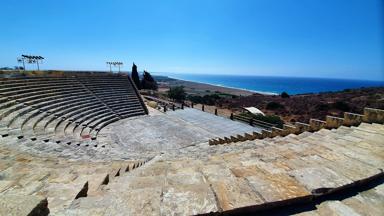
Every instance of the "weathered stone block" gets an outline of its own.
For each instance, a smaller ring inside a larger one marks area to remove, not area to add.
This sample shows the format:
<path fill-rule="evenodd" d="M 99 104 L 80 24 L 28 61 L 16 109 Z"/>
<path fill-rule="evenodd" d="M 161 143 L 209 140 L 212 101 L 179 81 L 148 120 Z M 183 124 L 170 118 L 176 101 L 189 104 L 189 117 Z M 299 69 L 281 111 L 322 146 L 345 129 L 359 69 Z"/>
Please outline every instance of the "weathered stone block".
<path fill-rule="evenodd" d="M 342 124 L 343 126 L 344 119 L 342 118 L 331 116 L 326 116 L 326 127 L 329 128 L 337 128 L 341 126 Z"/>
<path fill-rule="evenodd" d="M 372 123 L 384 123 L 384 110 L 369 108 L 365 108 L 364 111 L 364 115 L 363 119 L 365 122 Z"/>
<path fill-rule="evenodd" d="M 321 120 L 315 119 L 310 119 L 310 127 L 311 131 L 317 131 L 325 127 L 326 126 L 326 122 Z"/>
<path fill-rule="evenodd" d="M 287 135 L 289 134 L 293 134 L 297 132 L 298 130 L 295 126 L 287 124 L 284 124 L 283 127 L 284 130 L 287 131 Z"/>
<path fill-rule="evenodd" d="M 0 215 L 20 215 L 39 216 L 49 215 L 48 203 L 47 199 L 39 196 L 16 195 L 1 195 L 0 198 Z"/>
<path fill-rule="evenodd" d="M 261 133 L 257 132 L 253 132 L 253 134 L 252 134 L 255 140 L 256 139 L 262 139 L 263 137 L 263 135 Z"/>
<path fill-rule="evenodd" d="M 363 120 L 364 115 L 357 114 L 353 113 L 345 112 L 344 115 L 344 120 L 343 124 L 346 126 L 356 126 L 360 124 Z"/>
<path fill-rule="evenodd" d="M 272 127 L 271 130 L 272 135 L 271 133 L 271 135 L 272 137 L 279 136 L 283 135 L 284 131 L 281 129 L 276 127 Z"/>
<path fill-rule="evenodd" d="M 247 133 L 245 133 L 244 136 L 246 139 L 247 140 L 253 140 L 256 138 L 252 135 Z"/>
<path fill-rule="evenodd" d="M 211 139 L 207 142 L 209 142 L 209 145 L 216 145 L 217 143 L 218 142 L 214 139 Z"/>
<path fill-rule="evenodd" d="M 238 137 L 232 136 L 230 136 L 230 141 L 233 142 L 237 142 L 240 141 L 236 138 Z"/>
<path fill-rule="evenodd" d="M 264 138 L 268 138 L 266 137 L 272 138 L 273 136 L 272 132 L 271 131 L 263 130 L 262 131 L 262 137 Z"/>
<path fill-rule="evenodd" d="M 220 144 L 220 140 L 218 139 L 213 139 L 213 144 L 216 145 Z"/>
<path fill-rule="evenodd" d="M 296 130 L 296 134 L 302 133 L 303 132 L 308 131 L 312 128 L 311 127 L 309 124 L 298 122 L 295 123 Z"/>
<path fill-rule="evenodd" d="M 240 141 L 245 141 L 248 139 L 244 136 L 246 135 L 241 135 L 239 134 L 235 137 Z"/>
<path fill-rule="evenodd" d="M 294 133 L 298 130 L 297 129 L 295 126 L 288 124 L 284 124 L 283 127 L 284 130 L 289 131 L 289 133 Z"/>

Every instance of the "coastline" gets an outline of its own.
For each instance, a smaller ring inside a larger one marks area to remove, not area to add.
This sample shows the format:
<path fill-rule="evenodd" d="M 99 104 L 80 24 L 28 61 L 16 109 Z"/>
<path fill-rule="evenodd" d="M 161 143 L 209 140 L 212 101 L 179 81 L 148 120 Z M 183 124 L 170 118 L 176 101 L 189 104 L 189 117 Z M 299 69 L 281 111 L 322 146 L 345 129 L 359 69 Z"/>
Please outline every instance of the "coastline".
<path fill-rule="evenodd" d="M 174 78 L 170 77 L 163 78 L 165 79 L 162 79 L 158 82 L 159 86 L 159 91 L 162 92 L 168 91 L 170 87 L 180 86 L 184 86 L 185 91 L 190 94 L 197 95 L 203 95 L 216 93 L 218 92 L 232 95 L 241 96 L 249 96 L 254 94 L 267 95 L 261 93 L 249 90 L 229 87 L 216 85 L 205 83 L 198 82 L 179 79 Z"/>
<path fill-rule="evenodd" d="M 159 85 L 159 91 L 162 92 L 168 91 L 170 87 L 180 86 L 184 86 L 187 93 L 192 94 L 201 95 L 212 94 L 218 92 L 232 95 L 241 96 L 248 96 L 256 94 L 268 96 L 277 95 L 277 93 L 256 91 L 252 90 L 233 87 L 227 86 L 217 85 L 213 84 L 194 81 L 185 80 L 168 76 L 160 76 L 157 77 Z"/>
<path fill-rule="evenodd" d="M 285 91 L 290 95 L 303 95 L 342 91 L 348 89 L 353 89 L 375 87 L 384 87 L 384 81 L 379 80 L 375 81 L 363 80 L 335 79 L 300 77 L 278 77 L 256 76 L 238 76 L 216 75 L 188 75 L 190 74 L 182 75 L 165 74 L 159 75 L 167 81 L 173 81 L 177 80 L 181 82 L 192 82 L 196 84 L 209 85 L 218 87 L 222 87 L 230 89 L 242 90 L 248 92 L 265 95 L 278 95 Z"/>
<path fill-rule="evenodd" d="M 277 93 L 271 92 L 258 91 L 244 88 L 240 88 L 231 86 L 220 85 L 206 82 L 202 82 L 186 80 L 169 76 L 168 77 L 175 80 L 179 80 L 179 81 L 195 83 L 201 85 L 207 85 L 216 87 L 221 88 L 225 88 L 229 90 L 230 91 L 239 91 L 250 92 L 253 94 L 270 95 L 278 95 Z"/>

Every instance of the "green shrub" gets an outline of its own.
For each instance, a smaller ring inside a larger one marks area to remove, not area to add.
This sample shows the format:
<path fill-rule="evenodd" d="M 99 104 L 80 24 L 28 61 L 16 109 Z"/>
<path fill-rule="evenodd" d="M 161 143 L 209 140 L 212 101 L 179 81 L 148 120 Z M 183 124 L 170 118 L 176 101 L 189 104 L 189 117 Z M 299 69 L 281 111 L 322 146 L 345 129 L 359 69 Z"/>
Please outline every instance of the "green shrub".
<path fill-rule="evenodd" d="M 277 125 L 276 126 L 276 127 L 283 128 L 284 121 L 278 116 L 274 115 L 266 115 L 264 116 L 260 114 L 258 115 L 254 115 L 254 119 L 262 121 L 273 124 Z"/>
<path fill-rule="evenodd" d="M 315 111 L 328 111 L 330 107 L 329 106 L 328 104 L 320 104 L 318 105 L 317 105 L 315 109 L 317 110 Z"/>
<path fill-rule="evenodd" d="M 337 102 L 333 104 L 333 108 L 346 112 L 349 112 L 351 109 L 348 104 L 342 101 L 337 101 Z"/>
<path fill-rule="evenodd" d="M 265 115 L 265 116 L 260 114 L 242 113 L 240 115 L 245 117 L 252 118 L 256 120 L 262 121 L 268 123 L 276 125 L 275 127 L 282 128 L 283 128 L 284 122 L 279 116 L 273 115 Z"/>
<path fill-rule="evenodd" d="M 266 109 L 271 110 L 279 109 L 283 109 L 285 107 L 281 104 L 276 102 L 269 102 L 266 107 Z"/>
<path fill-rule="evenodd" d="M 184 91 L 184 86 L 178 86 L 174 87 L 171 87 L 167 93 L 168 93 L 168 97 L 177 101 L 180 101 L 185 100 L 186 96 L 185 89 Z"/>
<path fill-rule="evenodd" d="M 281 95 L 282 98 L 289 98 L 290 97 L 288 93 L 286 92 L 282 92 Z"/>
<path fill-rule="evenodd" d="M 219 100 L 221 99 L 221 95 L 217 94 L 211 94 L 209 95 L 200 96 L 194 95 L 189 95 L 188 94 L 187 99 L 194 103 L 199 103 L 209 105 L 215 105 L 217 100 Z"/>

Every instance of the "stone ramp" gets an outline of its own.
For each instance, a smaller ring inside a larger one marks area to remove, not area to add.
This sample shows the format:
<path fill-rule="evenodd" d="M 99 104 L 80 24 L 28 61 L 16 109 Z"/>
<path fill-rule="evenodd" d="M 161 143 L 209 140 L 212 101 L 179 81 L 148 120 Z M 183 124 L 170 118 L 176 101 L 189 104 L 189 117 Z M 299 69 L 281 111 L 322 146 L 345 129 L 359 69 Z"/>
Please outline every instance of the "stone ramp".
<path fill-rule="evenodd" d="M 298 202 L 310 202 L 315 198 L 363 185 L 367 183 L 374 178 L 383 178 L 384 156 L 384 126 L 380 124 L 363 124 L 357 127 L 343 127 L 331 130 L 323 129 L 314 133 L 306 133 L 226 145 L 214 146 L 191 146 L 173 154 L 164 154 L 158 159 L 134 171 L 121 176 L 115 181 L 107 185 L 101 193 L 96 196 L 80 198 L 64 212 L 69 213 L 80 212 L 84 215 L 106 215 L 112 212 L 118 214 L 122 212 L 128 215 L 140 214 L 145 215 L 185 215 L 206 214 L 210 212 L 252 212 L 289 205 Z"/>

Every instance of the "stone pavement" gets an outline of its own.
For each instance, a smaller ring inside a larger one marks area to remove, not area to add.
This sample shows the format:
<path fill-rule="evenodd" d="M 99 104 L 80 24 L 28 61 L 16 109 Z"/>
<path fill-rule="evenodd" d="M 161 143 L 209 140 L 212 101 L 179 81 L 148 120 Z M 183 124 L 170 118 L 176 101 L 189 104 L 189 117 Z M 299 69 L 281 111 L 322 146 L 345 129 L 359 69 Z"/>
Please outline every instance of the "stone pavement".
<path fill-rule="evenodd" d="M 216 137 L 232 135 L 261 130 L 259 128 L 250 126 L 230 119 L 217 116 L 194 109 L 188 108 L 183 110 L 170 111 L 163 114 L 158 114 L 146 116 L 137 117 L 124 120 L 111 124 L 102 130 L 99 134 L 99 141 L 106 142 L 114 142 L 110 145 L 118 145 L 129 151 L 142 152 L 147 152 L 152 151 L 156 152 L 169 151 L 173 149 L 178 149 L 197 144 L 206 142 L 210 139 Z"/>

